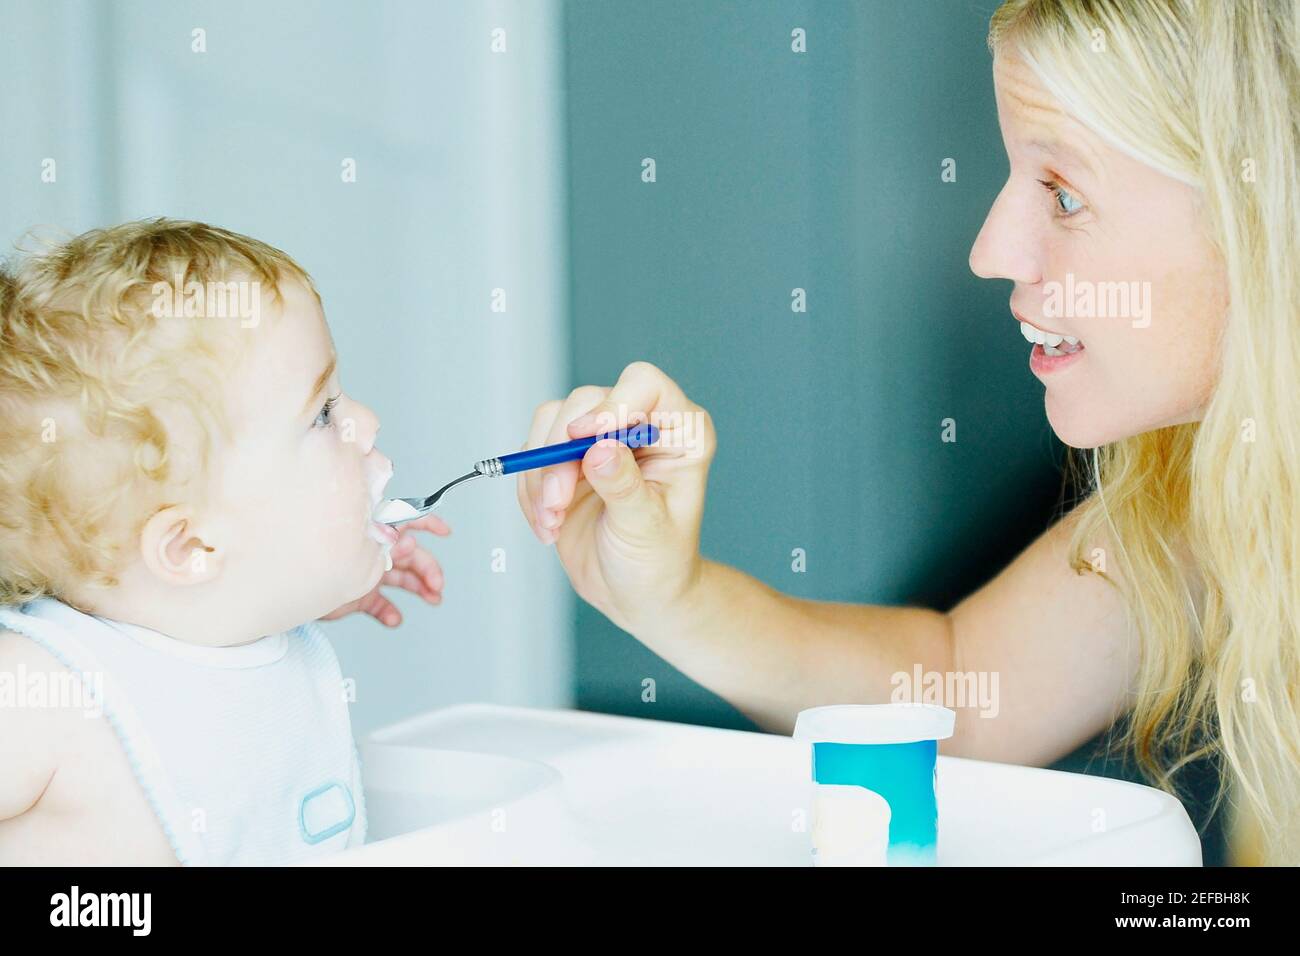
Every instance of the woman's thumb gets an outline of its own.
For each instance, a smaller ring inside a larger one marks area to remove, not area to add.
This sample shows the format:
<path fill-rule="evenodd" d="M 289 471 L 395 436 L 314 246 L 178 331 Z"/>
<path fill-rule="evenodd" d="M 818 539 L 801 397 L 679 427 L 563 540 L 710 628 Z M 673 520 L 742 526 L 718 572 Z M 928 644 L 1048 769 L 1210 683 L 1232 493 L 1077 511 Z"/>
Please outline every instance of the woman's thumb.
<path fill-rule="evenodd" d="M 657 525 L 662 503 L 649 489 L 631 451 L 624 444 L 613 439 L 603 439 L 588 450 L 582 465 L 584 476 L 606 507 L 606 520 L 620 536 L 634 541 L 647 539 L 651 530 Z"/>

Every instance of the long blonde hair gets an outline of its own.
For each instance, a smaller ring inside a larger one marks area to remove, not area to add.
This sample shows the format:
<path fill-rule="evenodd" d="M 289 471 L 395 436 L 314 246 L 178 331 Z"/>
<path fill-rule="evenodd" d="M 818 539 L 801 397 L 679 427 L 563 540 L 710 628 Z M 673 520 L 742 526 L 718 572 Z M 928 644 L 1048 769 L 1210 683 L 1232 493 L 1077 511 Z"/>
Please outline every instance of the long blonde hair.
<path fill-rule="evenodd" d="M 1300 14 L 1295 0 L 1007 0 L 990 21 L 989 44 L 995 55 L 1013 47 L 1071 112 L 1119 148 L 1199 189 L 1206 230 L 1223 262 L 1230 306 L 1219 350 L 1220 374 L 1202 421 L 1138 434 L 1084 454 L 1087 490 L 1071 545 L 1071 563 L 1081 573 L 1098 571 L 1092 552 L 1103 532 L 1113 541 L 1131 622 L 1141 637 L 1142 655 L 1135 703 L 1121 739 L 1153 782 L 1174 793 L 1177 770 L 1195 758 L 1211 758 L 1223 779 L 1214 807 L 1226 796 L 1233 811 L 1229 849 L 1232 863 L 1300 864 L 1300 321 L 1300 177 L 1296 166 L 1300 109 Z M 1190 554 L 1200 580 L 1188 581 L 1178 557 Z"/>

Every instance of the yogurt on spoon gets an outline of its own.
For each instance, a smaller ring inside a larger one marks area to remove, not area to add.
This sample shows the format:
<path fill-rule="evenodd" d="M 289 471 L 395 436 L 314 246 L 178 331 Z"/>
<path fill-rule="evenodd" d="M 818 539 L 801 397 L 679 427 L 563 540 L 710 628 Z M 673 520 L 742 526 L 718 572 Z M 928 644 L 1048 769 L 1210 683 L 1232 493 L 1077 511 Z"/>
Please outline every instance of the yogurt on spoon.
<path fill-rule="evenodd" d="M 403 499 L 382 499 L 374 508 L 371 516 L 375 521 L 385 524 L 398 521 L 408 520 L 419 516 L 420 512 Z"/>

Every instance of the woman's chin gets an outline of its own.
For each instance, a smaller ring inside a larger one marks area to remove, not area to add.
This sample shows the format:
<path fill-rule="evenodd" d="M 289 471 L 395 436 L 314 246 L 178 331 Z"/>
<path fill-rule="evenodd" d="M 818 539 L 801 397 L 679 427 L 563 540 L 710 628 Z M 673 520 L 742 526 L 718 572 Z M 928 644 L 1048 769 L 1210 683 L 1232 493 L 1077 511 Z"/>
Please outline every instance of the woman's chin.
<path fill-rule="evenodd" d="M 1097 447 L 1106 442 L 1099 442 L 1087 437 L 1068 431 L 1063 432 L 1062 430 L 1054 426 L 1053 430 L 1059 440 L 1065 445 L 1071 448 L 1078 449 L 1089 449 Z"/>
<path fill-rule="evenodd" d="M 1080 408 L 1070 403 L 1060 403 L 1055 400 L 1050 388 L 1045 397 L 1046 412 L 1049 424 L 1058 439 L 1064 444 L 1072 448 L 1083 449 L 1096 448 L 1124 436 L 1114 434 L 1114 429 L 1107 428 L 1104 423 L 1089 415 L 1087 408 Z"/>

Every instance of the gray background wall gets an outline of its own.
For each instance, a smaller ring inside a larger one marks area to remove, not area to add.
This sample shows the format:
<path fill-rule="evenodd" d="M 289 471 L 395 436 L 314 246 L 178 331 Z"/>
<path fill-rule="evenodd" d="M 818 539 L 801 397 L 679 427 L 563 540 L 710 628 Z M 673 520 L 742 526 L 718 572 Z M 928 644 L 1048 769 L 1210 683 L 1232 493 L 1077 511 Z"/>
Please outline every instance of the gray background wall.
<path fill-rule="evenodd" d="M 788 593 L 812 599 L 948 607 L 991 577 L 1054 520 L 1062 492 L 1062 447 L 1044 418 L 1042 385 L 1028 372 L 1028 349 L 1009 313 L 1010 283 L 979 280 L 968 270 L 968 251 L 1008 171 L 997 121 L 985 34 L 995 2 L 700 2 L 696 0 L 570 0 L 565 7 L 573 383 L 611 383 L 628 360 L 646 359 L 665 369 L 713 416 L 719 436 L 702 535 L 702 550 Z M 577 705 L 627 715 L 755 729 L 741 713 L 681 674 L 580 601 L 576 633 Z M 1059 767 L 1136 778 L 1132 768 L 1093 757 L 1098 740 L 1060 762 Z M 1206 863 L 1219 862 L 1218 826 L 1205 839 Z M 791 289 L 806 288 L 808 312 L 791 312 Z M 791 52 L 791 29 L 806 29 L 807 53 Z M 791 571 L 792 549 L 807 551 L 807 572 Z M 656 183 L 640 179 L 644 157 L 656 159 Z M 957 160 L 956 182 L 940 181 L 945 157 Z M 956 420 L 956 443 L 940 441 L 944 418 Z M 655 702 L 641 699 L 645 677 L 657 682 Z"/>

